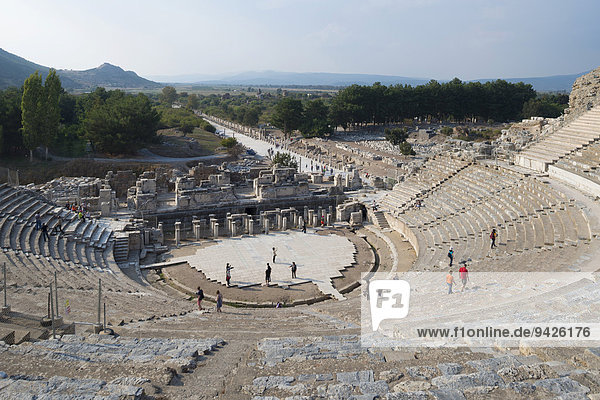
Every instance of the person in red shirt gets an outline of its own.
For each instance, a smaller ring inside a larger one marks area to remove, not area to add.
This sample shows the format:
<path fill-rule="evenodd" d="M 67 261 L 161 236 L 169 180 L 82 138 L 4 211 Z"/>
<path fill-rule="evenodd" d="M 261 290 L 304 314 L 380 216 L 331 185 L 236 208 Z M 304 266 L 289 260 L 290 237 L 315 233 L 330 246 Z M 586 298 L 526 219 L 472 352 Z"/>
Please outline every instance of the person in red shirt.
<path fill-rule="evenodd" d="M 466 263 L 465 262 L 459 270 L 459 275 L 462 282 L 462 287 L 461 292 L 463 292 L 469 279 L 469 274 Z"/>

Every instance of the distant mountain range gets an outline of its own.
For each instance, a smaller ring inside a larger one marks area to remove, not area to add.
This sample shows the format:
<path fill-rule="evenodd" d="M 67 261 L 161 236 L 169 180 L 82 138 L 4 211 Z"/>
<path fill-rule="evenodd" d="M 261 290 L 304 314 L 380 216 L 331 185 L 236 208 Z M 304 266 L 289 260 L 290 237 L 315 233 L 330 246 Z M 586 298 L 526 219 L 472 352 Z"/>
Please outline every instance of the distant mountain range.
<path fill-rule="evenodd" d="M 164 85 L 139 77 L 134 71 L 125 71 L 121 68 L 107 63 L 105 63 L 96 68 L 82 71 L 70 70 L 57 70 L 64 88 L 70 90 L 83 90 L 94 89 L 95 87 L 118 88 L 138 88 L 142 89 L 157 88 Z M 0 49 L 0 90 L 12 86 L 21 86 L 26 78 L 37 70 L 45 77 L 50 68 L 42 65 L 36 64 L 2 49 Z"/>
<path fill-rule="evenodd" d="M 273 71 L 245 72 L 234 74 L 204 75 L 196 74 L 169 76 L 152 76 L 151 78 L 162 83 L 142 78 L 132 71 L 126 71 L 117 66 L 105 63 L 96 68 L 82 71 L 70 70 L 58 70 L 63 87 L 69 90 L 89 90 L 96 87 L 148 89 L 159 88 L 167 84 L 176 85 L 221 85 L 266 86 L 319 86 L 342 87 L 354 84 L 369 85 L 378 82 L 384 85 L 406 84 L 412 86 L 425 84 L 432 79 L 385 75 L 328 73 L 302 73 Z M 12 86 L 21 86 L 28 76 L 37 70 L 44 76 L 48 73 L 49 67 L 39 65 L 4 50 L 0 48 L 0 89 Z M 574 74 L 523 78 L 503 78 L 512 83 L 520 82 L 529 83 L 539 92 L 548 92 L 552 91 L 569 92 L 575 79 L 588 72 Z M 485 82 L 497 79 L 478 79 L 473 81 Z"/>
<path fill-rule="evenodd" d="M 230 75 L 217 75 L 213 76 L 196 74 L 171 76 L 152 76 L 154 80 L 171 84 L 220 85 L 283 86 L 295 85 L 302 86 L 348 86 L 352 84 L 370 85 L 378 81 L 384 85 L 408 84 L 413 86 L 425 84 L 432 79 L 426 78 L 420 78 L 384 75 L 328 73 L 303 73 L 268 71 L 259 71 L 257 72 L 246 72 Z M 588 72 L 583 72 L 575 74 L 541 77 L 519 78 L 504 78 L 511 83 L 522 82 L 531 84 L 536 91 L 545 92 L 555 91 L 564 92 L 570 92 L 572 85 L 576 78 Z M 497 78 L 471 80 L 483 83 Z"/>

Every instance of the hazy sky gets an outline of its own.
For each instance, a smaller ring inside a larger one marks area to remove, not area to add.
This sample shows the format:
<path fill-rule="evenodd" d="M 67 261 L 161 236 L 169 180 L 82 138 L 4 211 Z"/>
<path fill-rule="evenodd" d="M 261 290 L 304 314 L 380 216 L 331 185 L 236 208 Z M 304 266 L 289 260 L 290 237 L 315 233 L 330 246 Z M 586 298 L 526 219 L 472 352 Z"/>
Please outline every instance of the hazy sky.
<path fill-rule="evenodd" d="M 217 74 L 255 70 L 306 72 L 368 73 L 444 79 L 456 76 L 462 79 L 541 76 L 582 72 L 600 66 L 600 0 L 322 0 L 189 0 L 92 1 L 78 0 L 2 0 L 0 15 L 0 47 L 37 63 L 57 68 L 88 69 L 107 61 L 144 76 L 190 74 Z"/>

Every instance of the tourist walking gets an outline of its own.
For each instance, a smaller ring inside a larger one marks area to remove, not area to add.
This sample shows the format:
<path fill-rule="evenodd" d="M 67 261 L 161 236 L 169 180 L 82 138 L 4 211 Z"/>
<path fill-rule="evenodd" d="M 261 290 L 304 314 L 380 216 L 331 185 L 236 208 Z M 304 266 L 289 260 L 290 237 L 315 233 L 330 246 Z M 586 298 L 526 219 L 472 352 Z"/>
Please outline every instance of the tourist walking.
<path fill-rule="evenodd" d="M 296 262 L 292 262 L 291 266 L 290 264 L 292 279 L 296 278 L 296 275 L 297 267 L 295 263 Z"/>
<path fill-rule="evenodd" d="M 495 227 L 490 234 L 491 243 L 491 247 L 490 248 L 492 249 L 496 247 L 496 243 L 497 233 Z"/>
<path fill-rule="evenodd" d="M 41 218 L 39 213 L 36 213 L 35 218 L 36 230 L 40 230 L 42 227 Z"/>
<path fill-rule="evenodd" d="M 51 232 L 51 235 L 54 235 L 59 233 L 59 232 L 64 234 L 64 232 L 62 228 L 63 223 L 63 219 L 61 215 L 60 217 L 59 215 L 57 224 L 54 226 Z"/>
<path fill-rule="evenodd" d="M 465 262 L 461 268 L 459 268 L 459 274 L 462 284 L 461 292 L 465 292 L 464 291 L 469 280 L 469 271 L 468 271 L 466 263 Z"/>
<path fill-rule="evenodd" d="M 450 270 L 446 277 L 446 282 L 448 286 L 448 294 L 452 294 L 452 288 L 455 281 L 454 282 L 454 278 L 452 275 L 452 270 Z"/>
<path fill-rule="evenodd" d="M 449 259 L 449 266 L 451 267 L 453 264 L 454 252 L 453 247 L 450 247 L 450 248 L 447 255 Z"/>
<path fill-rule="evenodd" d="M 267 263 L 267 267 L 265 273 L 265 280 L 267 287 L 271 281 L 271 267 L 269 263 Z"/>
<path fill-rule="evenodd" d="M 217 290 L 216 303 L 216 309 L 218 313 L 222 312 L 221 307 L 222 309 L 223 300 L 222 295 L 219 290 Z"/>
<path fill-rule="evenodd" d="M 275 263 L 276 261 L 277 252 L 275 247 L 273 247 L 272 250 L 272 262 Z"/>
<path fill-rule="evenodd" d="M 228 263 L 227 262 L 226 269 L 226 281 L 227 287 L 230 287 L 231 273 L 230 271 L 234 268 Z"/>
<path fill-rule="evenodd" d="M 202 305 L 202 300 L 204 299 L 204 295 L 203 291 L 199 285 L 197 288 L 196 297 L 197 295 L 197 302 L 199 310 L 200 311 L 202 311 L 203 310 Z"/>
<path fill-rule="evenodd" d="M 303 233 L 306 233 L 306 220 L 303 219 L 302 230 Z"/>
<path fill-rule="evenodd" d="M 48 227 L 45 223 L 41 226 L 42 235 L 44 242 L 48 240 L 49 240 Z"/>

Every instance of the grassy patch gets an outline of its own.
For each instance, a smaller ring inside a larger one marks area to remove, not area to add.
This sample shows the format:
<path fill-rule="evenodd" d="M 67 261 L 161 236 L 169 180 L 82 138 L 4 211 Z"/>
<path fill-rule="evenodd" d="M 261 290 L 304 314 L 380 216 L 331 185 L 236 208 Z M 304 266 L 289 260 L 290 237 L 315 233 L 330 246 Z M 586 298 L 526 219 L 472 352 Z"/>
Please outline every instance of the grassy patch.
<path fill-rule="evenodd" d="M 156 154 L 167 157 L 192 157 L 210 155 L 221 152 L 216 149 L 221 146 L 221 138 L 213 133 L 204 130 L 200 128 L 194 128 L 193 132 L 185 135 L 181 131 L 173 129 L 168 129 L 160 131 L 162 142 L 161 144 L 146 146 L 149 150 Z"/>

